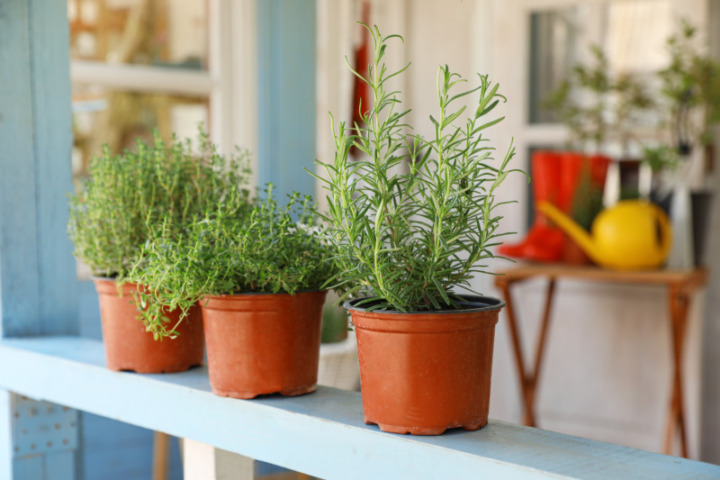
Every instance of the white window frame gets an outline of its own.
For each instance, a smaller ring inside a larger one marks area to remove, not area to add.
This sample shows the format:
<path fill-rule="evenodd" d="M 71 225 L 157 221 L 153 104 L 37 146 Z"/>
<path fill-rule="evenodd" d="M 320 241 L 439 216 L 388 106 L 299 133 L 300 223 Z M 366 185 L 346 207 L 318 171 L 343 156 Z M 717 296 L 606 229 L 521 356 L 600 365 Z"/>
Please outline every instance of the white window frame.
<path fill-rule="evenodd" d="M 161 94 L 176 94 L 207 97 L 209 101 L 209 134 L 222 152 L 231 153 L 237 144 L 253 152 L 257 151 L 257 58 L 256 31 L 257 25 L 256 0 L 208 0 L 208 71 L 175 69 L 131 64 L 113 64 L 104 62 L 71 60 L 71 78 L 73 83 L 86 83 L 130 91 Z"/>

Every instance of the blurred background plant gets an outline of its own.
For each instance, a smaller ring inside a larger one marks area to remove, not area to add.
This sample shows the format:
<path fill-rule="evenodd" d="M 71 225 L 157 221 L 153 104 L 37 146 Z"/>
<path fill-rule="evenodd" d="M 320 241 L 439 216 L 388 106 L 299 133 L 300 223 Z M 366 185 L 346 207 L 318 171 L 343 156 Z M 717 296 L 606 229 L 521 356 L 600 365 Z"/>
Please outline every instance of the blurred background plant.
<path fill-rule="evenodd" d="M 661 91 L 664 101 L 660 105 L 669 131 L 671 144 L 681 156 L 689 155 L 693 148 L 709 145 L 713 140 L 710 130 L 711 126 L 720 123 L 720 64 L 707 53 L 700 51 L 695 44 L 697 29 L 684 18 L 681 25 L 680 33 L 672 36 L 667 41 L 667 46 L 670 56 L 669 66 L 658 73 L 663 83 Z"/>
<path fill-rule="evenodd" d="M 620 139 L 623 151 L 627 152 L 629 142 L 634 139 L 634 128 L 643 112 L 653 107 L 654 103 L 645 85 L 636 77 L 628 73 L 622 73 L 614 77 L 610 73 L 608 58 L 599 45 L 590 45 L 591 63 L 587 65 L 581 63 L 574 66 L 567 78 L 544 99 L 543 106 L 554 112 L 570 131 L 570 145 L 580 150 L 592 153 L 600 153 L 609 135 Z"/>

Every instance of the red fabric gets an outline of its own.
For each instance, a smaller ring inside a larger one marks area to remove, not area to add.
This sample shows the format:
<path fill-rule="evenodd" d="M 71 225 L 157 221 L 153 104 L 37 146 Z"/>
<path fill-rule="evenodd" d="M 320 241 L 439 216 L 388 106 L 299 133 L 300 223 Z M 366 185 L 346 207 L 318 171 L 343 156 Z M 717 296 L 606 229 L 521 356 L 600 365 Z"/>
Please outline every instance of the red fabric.
<path fill-rule="evenodd" d="M 365 82 L 354 76 L 352 107 L 352 127 L 356 124 L 360 125 L 363 124 L 360 113 L 362 107 L 363 113 L 367 113 L 372 103 L 370 88 Z M 364 77 L 368 77 L 368 65 L 370 62 L 370 55 L 371 49 L 369 32 L 363 26 L 361 43 L 355 51 L 353 68 Z M 366 0 L 362 5 L 361 21 L 366 25 L 370 26 L 370 2 Z"/>

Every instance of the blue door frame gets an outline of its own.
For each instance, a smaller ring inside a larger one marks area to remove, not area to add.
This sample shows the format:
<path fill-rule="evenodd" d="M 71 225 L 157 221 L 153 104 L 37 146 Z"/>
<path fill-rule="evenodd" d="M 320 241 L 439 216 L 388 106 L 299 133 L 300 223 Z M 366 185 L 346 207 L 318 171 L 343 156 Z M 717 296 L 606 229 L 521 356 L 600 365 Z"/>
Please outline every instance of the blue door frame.
<path fill-rule="evenodd" d="M 75 265 L 66 231 L 67 215 L 67 194 L 71 189 L 71 159 L 72 135 L 69 64 L 69 33 L 65 0 L 2 0 L 0 8 L 0 157 L 0 338 L 40 335 L 76 335 L 78 331 Z M 80 474 L 77 461 L 78 421 L 77 412 L 44 402 L 28 400 L 6 391 L 0 391 L 0 478 L 44 479 L 51 473 L 58 479 L 78 478 Z M 27 376 L 40 373 L 27 371 Z"/>
<path fill-rule="evenodd" d="M 258 180 L 261 187 L 268 182 L 273 182 L 279 200 L 294 191 L 310 195 L 314 194 L 315 185 L 314 178 L 305 172 L 305 168 L 312 169 L 315 156 L 315 119 L 316 115 L 315 68 L 316 63 L 315 44 L 316 19 L 315 10 L 315 0 L 262 0 L 257 3 L 258 27 Z"/>

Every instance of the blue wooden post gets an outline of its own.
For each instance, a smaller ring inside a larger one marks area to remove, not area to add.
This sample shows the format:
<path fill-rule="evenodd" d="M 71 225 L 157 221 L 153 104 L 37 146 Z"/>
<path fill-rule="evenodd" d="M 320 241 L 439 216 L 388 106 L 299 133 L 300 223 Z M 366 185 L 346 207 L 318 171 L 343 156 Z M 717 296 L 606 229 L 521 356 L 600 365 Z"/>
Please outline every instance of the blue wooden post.
<path fill-rule="evenodd" d="M 315 39 L 316 25 L 315 0 L 263 0 L 257 2 L 258 20 L 258 91 L 258 178 L 260 186 L 273 181 L 279 199 L 294 190 L 307 194 L 313 194 L 315 189 L 314 178 L 305 172 L 304 167 L 312 170 L 315 157 L 315 110 L 316 106 L 315 81 Z"/>
<path fill-rule="evenodd" d="M 78 333 L 75 268 L 66 231 L 67 213 L 67 194 L 71 189 L 71 169 L 72 123 L 70 102 L 69 55 L 69 35 L 65 0 L 2 0 L 0 6 L 0 338 Z M 7 391 L 0 391 L 0 478 L 29 479 L 76 479 L 77 412 L 53 404 L 26 399 Z M 40 375 L 40 372 L 27 371 L 27 375 Z"/>

